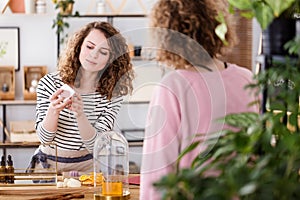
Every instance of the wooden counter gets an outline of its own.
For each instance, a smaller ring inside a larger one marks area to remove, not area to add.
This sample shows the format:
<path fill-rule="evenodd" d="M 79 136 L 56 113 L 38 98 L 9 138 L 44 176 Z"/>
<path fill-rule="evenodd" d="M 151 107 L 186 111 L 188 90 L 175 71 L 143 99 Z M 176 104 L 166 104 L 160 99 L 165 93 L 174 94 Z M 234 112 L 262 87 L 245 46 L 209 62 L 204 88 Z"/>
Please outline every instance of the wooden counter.
<path fill-rule="evenodd" d="M 57 195 L 70 194 L 76 195 L 77 194 L 83 194 L 85 198 L 65 198 L 68 199 L 79 199 L 94 200 L 94 188 L 92 187 L 88 187 L 84 186 L 79 188 L 57 188 L 53 185 L 54 186 L 27 186 L 5 187 L 0 187 L 0 199 L 3 200 L 40 200 L 44 199 L 46 200 L 53 199 L 57 199 Z M 134 185 L 130 185 L 129 187 L 130 193 L 130 200 L 139 200 L 139 186 Z"/>

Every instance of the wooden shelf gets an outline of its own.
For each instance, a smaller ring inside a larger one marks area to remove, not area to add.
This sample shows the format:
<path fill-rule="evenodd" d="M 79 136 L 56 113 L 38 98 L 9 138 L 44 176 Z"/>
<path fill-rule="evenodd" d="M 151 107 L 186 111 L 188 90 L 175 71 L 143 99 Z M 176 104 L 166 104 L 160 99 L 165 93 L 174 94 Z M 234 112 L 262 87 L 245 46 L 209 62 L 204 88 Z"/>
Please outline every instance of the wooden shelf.
<path fill-rule="evenodd" d="M 27 148 L 38 147 L 40 144 L 40 142 L 15 142 L 13 143 L 10 142 L 6 143 L 0 143 L 0 147 L 9 148 Z"/>
<path fill-rule="evenodd" d="M 141 56 L 134 56 L 136 57 L 132 57 L 131 60 L 134 61 L 147 61 L 147 59 L 145 59 Z"/>
<path fill-rule="evenodd" d="M 129 148 L 130 147 L 142 147 L 143 146 L 143 142 L 141 141 L 128 141 Z"/>
<path fill-rule="evenodd" d="M 36 104 L 36 100 L 0 100 L 0 105 L 34 105 Z"/>
<path fill-rule="evenodd" d="M 6 17 L 8 17 L 6 16 L 11 17 L 25 17 L 29 16 L 28 17 L 32 16 L 37 17 L 54 17 L 55 15 L 55 13 L 27 13 L 29 14 L 25 13 L 10 13 L 6 12 L 8 13 L 6 13 L 1 14 L 0 12 L 0 18 L 1 16 Z"/>

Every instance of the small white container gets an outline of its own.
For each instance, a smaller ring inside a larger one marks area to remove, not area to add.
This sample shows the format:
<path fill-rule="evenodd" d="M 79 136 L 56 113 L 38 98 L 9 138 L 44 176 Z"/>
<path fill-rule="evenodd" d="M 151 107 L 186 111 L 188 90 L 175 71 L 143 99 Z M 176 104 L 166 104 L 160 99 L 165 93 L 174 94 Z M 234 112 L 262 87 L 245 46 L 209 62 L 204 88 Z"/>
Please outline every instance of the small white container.
<path fill-rule="evenodd" d="M 101 1 L 97 3 L 97 14 L 104 14 L 106 12 L 105 9 L 105 3 Z"/>
<path fill-rule="evenodd" d="M 41 14 L 46 13 L 46 2 L 43 0 L 37 0 L 36 3 L 36 13 Z"/>
<path fill-rule="evenodd" d="M 24 0 L 25 8 L 25 13 L 28 14 L 35 13 L 35 1 L 33 0 Z"/>

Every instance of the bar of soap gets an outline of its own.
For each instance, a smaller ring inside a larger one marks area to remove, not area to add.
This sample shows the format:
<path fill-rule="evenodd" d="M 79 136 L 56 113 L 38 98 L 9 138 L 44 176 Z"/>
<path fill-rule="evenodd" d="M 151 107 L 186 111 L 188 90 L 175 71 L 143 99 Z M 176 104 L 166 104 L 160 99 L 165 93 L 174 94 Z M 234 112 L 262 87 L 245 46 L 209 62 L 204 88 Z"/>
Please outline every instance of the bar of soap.
<path fill-rule="evenodd" d="M 76 187 L 81 187 L 81 182 L 80 181 L 73 178 L 70 178 L 67 183 L 67 187 L 73 187 L 71 188 Z"/>
<path fill-rule="evenodd" d="M 67 184 L 69 180 L 69 178 L 65 178 L 63 182 L 63 187 L 67 187 Z"/>
<path fill-rule="evenodd" d="M 63 188 L 64 186 L 64 182 L 59 181 L 58 183 L 57 181 L 57 188 Z"/>

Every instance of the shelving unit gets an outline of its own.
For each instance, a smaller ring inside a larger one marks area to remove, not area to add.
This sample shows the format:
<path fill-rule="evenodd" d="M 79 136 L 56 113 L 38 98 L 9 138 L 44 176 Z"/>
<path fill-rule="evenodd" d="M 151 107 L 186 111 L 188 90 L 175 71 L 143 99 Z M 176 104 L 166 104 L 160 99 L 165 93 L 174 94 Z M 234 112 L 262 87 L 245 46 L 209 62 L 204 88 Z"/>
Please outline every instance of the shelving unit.
<path fill-rule="evenodd" d="M 148 16 L 145 14 L 85 14 L 87 15 L 83 15 L 75 16 L 76 15 L 69 16 L 65 16 L 65 18 L 73 18 L 71 19 L 78 18 L 107 18 L 107 22 L 108 22 L 113 25 L 114 21 L 114 18 L 144 18 Z M 60 45 L 61 37 L 60 33 L 57 33 L 57 56 L 59 56 L 60 52 Z"/>
<path fill-rule="evenodd" d="M 2 123 L 3 123 L 2 127 L 2 131 L 3 135 L 2 136 L 2 140 L 0 143 L 0 147 L 3 148 L 24 148 L 22 147 L 28 148 L 32 147 L 36 147 L 41 143 L 35 142 L 25 142 L 21 143 L 17 142 L 13 143 L 11 142 L 7 142 L 7 127 L 6 110 L 7 106 L 24 106 L 28 105 L 30 106 L 34 106 L 36 105 L 36 101 L 34 100 L 8 100 L 6 101 L 0 101 L 0 105 L 2 108 Z M 119 130 L 124 134 L 129 131 L 133 131 L 131 132 L 138 131 L 144 131 L 144 129 L 122 129 L 124 130 Z M 132 145 L 136 146 L 138 144 L 142 144 L 142 141 L 140 140 L 136 140 L 131 142 L 133 142 L 134 143 Z M 132 104 L 148 104 L 148 102 L 144 101 L 146 102 L 132 102 Z M 126 102 L 123 104 L 130 104 L 130 102 Z"/>
<path fill-rule="evenodd" d="M 2 141 L 0 144 L 0 146 L 3 150 L 3 154 L 6 158 L 6 148 L 18 148 L 22 147 L 22 148 L 26 147 L 27 148 L 35 147 L 39 144 L 35 143 L 13 143 L 7 142 L 7 127 L 6 110 L 7 106 L 24 106 L 29 105 L 31 106 L 36 104 L 36 101 L 34 100 L 4 100 L 6 101 L 1 100 L 0 103 L 1 108 L 2 106 L 2 123 L 3 121 L 2 128 L 2 133 L 3 133 L 2 137 Z"/>

